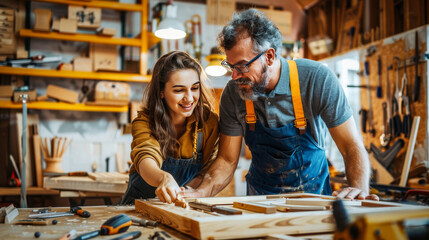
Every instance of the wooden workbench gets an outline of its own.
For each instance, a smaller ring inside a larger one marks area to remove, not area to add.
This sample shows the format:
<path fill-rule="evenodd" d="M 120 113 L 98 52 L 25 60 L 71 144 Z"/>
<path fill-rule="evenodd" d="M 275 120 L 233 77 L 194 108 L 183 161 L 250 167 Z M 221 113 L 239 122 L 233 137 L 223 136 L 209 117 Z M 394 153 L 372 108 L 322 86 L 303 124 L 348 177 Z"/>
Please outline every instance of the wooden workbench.
<path fill-rule="evenodd" d="M 85 218 L 78 216 L 59 217 L 48 219 L 49 224 L 44 226 L 32 225 L 15 225 L 12 223 L 22 219 L 27 219 L 29 214 L 33 214 L 31 208 L 19 209 L 19 214 L 11 224 L 0 224 L 0 239 L 4 240 L 31 239 L 36 239 L 33 234 L 37 231 L 41 233 L 40 239 L 58 239 L 69 231 L 74 229 L 78 232 L 75 236 L 88 232 L 98 230 L 105 221 L 116 215 L 124 213 L 133 218 L 148 219 L 135 211 L 134 206 L 95 206 L 91 207 L 83 207 L 83 209 L 88 211 L 92 214 L 89 218 Z M 148 237 L 158 231 L 165 231 L 174 239 L 192 239 L 178 232 L 161 224 L 155 228 L 136 226 L 132 225 L 127 232 L 136 231 L 141 231 L 142 233 L 139 239 L 148 239 Z M 117 235 L 103 236 L 99 236 L 93 239 L 111 239 L 123 234 L 115 234 Z M 50 208 L 54 211 L 61 212 L 69 211 L 69 208 L 62 207 L 60 208 Z M 55 225 L 51 224 L 53 219 L 59 222 Z"/>

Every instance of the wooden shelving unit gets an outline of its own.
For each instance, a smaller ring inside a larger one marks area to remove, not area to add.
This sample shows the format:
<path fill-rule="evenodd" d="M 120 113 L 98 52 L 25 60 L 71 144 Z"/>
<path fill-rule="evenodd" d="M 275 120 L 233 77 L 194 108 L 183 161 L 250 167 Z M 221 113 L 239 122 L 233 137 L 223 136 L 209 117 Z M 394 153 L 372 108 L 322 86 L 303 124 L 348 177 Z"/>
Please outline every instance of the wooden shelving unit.
<path fill-rule="evenodd" d="M 47 110 L 54 110 L 77 111 L 101 112 L 128 112 L 128 106 L 100 106 L 81 104 L 83 103 L 76 104 L 61 102 L 54 102 L 38 101 L 36 102 L 30 102 L 26 105 L 28 109 Z M 9 109 L 22 109 L 22 104 L 18 103 L 15 103 L 11 101 L 0 100 L 0 108 Z"/>
<path fill-rule="evenodd" d="M 150 76 L 130 73 L 114 72 L 91 72 L 69 71 L 65 71 L 45 69 L 21 68 L 16 67 L 0 66 L 0 73 L 5 74 L 14 75 L 29 76 L 46 77 L 61 78 L 84 79 L 103 80 L 116 81 L 139 82 L 150 82 Z"/>
<path fill-rule="evenodd" d="M 72 34 L 68 34 L 56 32 L 45 32 L 37 31 L 29 29 L 21 29 L 19 33 L 21 37 L 41 38 L 46 39 L 64 40 L 71 41 L 75 41 L 106 44 L 118 45 L 133 46 L 140 47 L 142 44 L 141 39 L 133 38 L 118 38 L 112 37 L 100 36 L 93 34 L 78 34 L 80 33 Z"/>
<path fill-rule="evenodd" d="M 105 44 L 140 47 L 140 73 L 111 72 L 93 72 L 63 71 L 46 69 L 18 68 L 6 66 L 0 66 L 0 74 L 38 77 L 59 78 L 84 79 L 133 82 L 150 82 L 150 76 L 146 75 L 147 69 L 147 50 L 149 44 L 154 44 L 160 41 L 157 37 L 147 31 L 148 0 L 141 0 L 141 3 L 137 4 L 122 3 L 118 2 L 93 0 L 91 1 L 69 0 L 32 0 L 36 2 L 44 2 L 48 3 L 92 7 L 110 9 L 121 11 L 125 11 L 140 12 L 141 16 L 140 27 L 141 25 L 141 33 L 136 38 L 112 37 L 101 36 L 94 34 L 84 34 L 80 33 L 72 34 L 68 34 L 56 32 L 45 32 L 35 31 L 31 29 L 20 29 L 19 34 L 22 37 L 84 42 Z M 51 110 L 88 111 L 99 112 L 128 112 L 128 106 L 114 107 L 116 106 L 99 106 L 80 104 L 72 104 L 60 102 L 28 102 L 28 109 Z M 21 109 L 23 104 L 17 104 L 10 101 L 0 101 L 0 108 L 17 109 Z"/>
<path fill-rule="evenodd" d="M 132 4 L 116 2 L 108 1 L 100 1 L 94 0 L 90 1 L 68 0 L 34 0 L 32 1 L 44 2 L 60 4 L 71 5 L 82 6 L 91 7 L 104 8 L 117 10 L 122 11 L 142 11 L 144 10 L 142 5 L 138 4 Z"/>

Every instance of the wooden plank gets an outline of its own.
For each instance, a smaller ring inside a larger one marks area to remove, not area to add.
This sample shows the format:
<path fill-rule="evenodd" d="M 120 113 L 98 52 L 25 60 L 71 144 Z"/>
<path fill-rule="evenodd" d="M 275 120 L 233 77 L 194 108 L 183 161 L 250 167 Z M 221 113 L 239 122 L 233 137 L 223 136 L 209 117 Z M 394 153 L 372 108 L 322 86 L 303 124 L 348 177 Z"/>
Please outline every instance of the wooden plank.
<path fill-rule="evenodd" d="M 303 198 L 296 198 L 292 199 L 286 199 L 285 202 L 286 204 L 299 205 L 321 206 L 330 207 L 335 200 L 327 199 L 304 198 Z M 355 200 L 353 201 L 343 201 L 344 205 L 349 206 L 361 206 L 361 201 Z"/>
<path fill-rule="evenodd" d="M 97 172 L 93 173 L 88 173 L 88 176 L 92 179 L 99 182 L 126 182 L 129 180 L 129 176 L 127 173 L 111 172 Z"/>
<path fill-rule="evenodd" d="M 240 201 L 256 201 L 265 200 L 268 198 L 264 195 L 257 195 L 253 196 L 240 196 L 220 197 L 216 197 L 196 198 L 192 198 L 184 199 L 188 202 L 195 202 L 208 204 L 213 205 L 231 205 L 235 202 Z"/>
<path fill-rule="evenodd" d="M 64 190 L 90 191 L 97 192 L 107 192 L 120 193 L 124 193 L 127 187 L 127 182 L 99 182 L 92 179 L 88 177 L 68 176 L 61 176 L 59 177 L 44 178 L 44 186 L 47 188 L 57 189 Z"/>
<path fill-rule="evenodd" d="M 412 124 L 410 139 L 409 138 L 408 146 L 402 171 L 401 178 L 399 185 L 405 187 L 407 181 L 412 159 L 416 141 L 418 129 L 420 121 L 420 116 L 414 116 Z"/>
<path fill-rule="evenodd" d="M 234 202 L 232 207 L 248 210 L 253 212 L 269 214 L 276 213 L 276 207 L 259 203 L 253 202 Z"/>
<path fill-rule="evenodd" d="M 289 211 L 320 211 L 325 210 L 328 208 L 324 206 L 302 205 L 284 204 L 276 204 L 270 203 L 274 206 L 275 206 L 278 211 L 286 212 Z"/>

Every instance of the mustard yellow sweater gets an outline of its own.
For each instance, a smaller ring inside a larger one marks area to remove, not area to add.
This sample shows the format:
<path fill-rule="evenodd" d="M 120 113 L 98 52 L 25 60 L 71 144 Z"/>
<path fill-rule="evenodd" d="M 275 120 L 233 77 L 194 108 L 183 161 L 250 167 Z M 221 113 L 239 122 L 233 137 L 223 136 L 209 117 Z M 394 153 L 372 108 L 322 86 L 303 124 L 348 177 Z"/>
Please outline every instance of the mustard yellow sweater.
<path fill-rule="evenodd" d="M 158 163 L 159 167 L 161 167 L 164 160 L 161 154 L 161 149 L 158 141 L 151 135 L 151 131 L 149 127 L 149 121 L 148 116 L 141 112 L 139 112 L 137 117 L 132 121 L 132 130 L 133 140 L 131 144 L 132 151 L 130 155 L 133 163 L 130 169 L 130 173 L 137 171 L 139 173 L 139 164 L 142 159 L 147 158 L 151 158 Z M 215 113 L 210 111 L 207 116 L 202 129 L 203 133 L 203 141 L 202 145 L 203 159 L 203 167 L 202 172 L 206 171 L 217 156 L 218 148 L 219 129 L 218 128 L 218 115 Z M 182 136 L 177 140 L 179 148 L 178 149 L 178 157 L 184 159 L 191 158 L 193 155 L 193 145 L 195 116 L 193 114 L 191 117 L 187 118 L 186 129 Z"/>

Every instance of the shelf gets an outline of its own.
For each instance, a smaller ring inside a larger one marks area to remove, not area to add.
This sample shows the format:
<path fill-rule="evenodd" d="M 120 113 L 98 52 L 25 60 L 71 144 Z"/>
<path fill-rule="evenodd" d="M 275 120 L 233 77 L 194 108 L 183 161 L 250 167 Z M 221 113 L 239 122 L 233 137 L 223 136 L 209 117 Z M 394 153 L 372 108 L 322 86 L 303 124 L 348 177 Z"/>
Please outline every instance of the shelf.
<path fill-rule="evenodd" d="M 28 109 L 47 110 L 54 110 L 77 111 L 101 112 L 128 112 L 128 106 L 115 107 L 113 106 L 98 106 L 81 104 L 74 104 L 62 102 L 50 102 L 41 101 L 37 102 L 30 102 L 26 105 Z M 18 103 L 14 103 L 11 101 L 4 100 L 0 100 L 0 108 L 9 109 L 22 109 L 22 104 Z"/>
<path fill-rule="evenodd" d="M 4 66 L 0 66 L 0 74 L 17 75 L 27 76 L 50 77 L 64 78 L 81 79 L 107 80 L 112 81 L 140 82 L 150 82 L 150 76 L 130 73 L 112 72 L 91 72 L 69 71 L 65 71 L 45 69 L 24 68 Z"/>
<path fill-rule="evenodd" d="M 27 187 L 27 195 L 59 195 L 60 191 L 58 190 L 49 189 L 40 187 Z M 19 187 L 1 187 L 0 190 L 0 196 L 19 196 L 21 193 L 21 188 Z"/>
<path fill-rule="evenodd" d="M 90 1 L 68 0 L 35 0 L 33 1 L 44 2 L 61 4 L 70 5 L 83 6 L 90 7 L 105 8 L 123 11 L 142 11 L 142 5 L 140 4 L 131 4 L 123 3 L 108 1 L 98 1 L 96 0 Z"/>
<path fill-rule="evenodd" d="M 23 37 L 41 38 L 46 39 L 64 40 L 69 41 L 74 41 L 87 42 L 105 44 L 132 46 L 141 47 L 141 39 L 137 38 L 121 38 L 102 36 L 97 35 L 93 34 L 82 34 L 78 33 L 74 34 L 68 34 L 56 32 L 46 32 L 36 31 L 29 29 L 20 29 L 20 36 Z"/>

